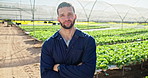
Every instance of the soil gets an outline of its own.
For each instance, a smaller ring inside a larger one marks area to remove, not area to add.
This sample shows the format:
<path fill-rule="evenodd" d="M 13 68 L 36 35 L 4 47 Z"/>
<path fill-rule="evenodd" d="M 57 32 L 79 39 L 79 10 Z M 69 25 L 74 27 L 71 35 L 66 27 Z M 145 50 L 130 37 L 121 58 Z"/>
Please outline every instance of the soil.
<path fill-rule="evenodd" d="M 9 26 L 9 27 L 4 24 L 0 24 L 0 78 L 40 78 L 39 66 L 40 48 L 38 48 L 38 45 L 42 44 L 41 43 L 35 40 L 29 36 L 24 34 L 22 30 L 15 26 Z"/>
<path fill-rule="evenodd" d="M 15 26 L 9 27 L 5 26 L 5 24 L 0 24 L 0 78 L 40 78 L 40 69 L 39 67 L 40 53 L 42 42 L 36 40 L 29 36 L 24 33 L 24 31 L 19 28 Z M 97 72 L 94 76 L 94 78 L 143 78 L 146 76 L 148 76 L 148 61 L 147 61 L 142 64 L 144 65 L 139 64 L 131 66 L 125 67 L 124 71 L 123 73 L 123 69 L 111 69 L 104 71 L 106 72 L 100 71 L 102 72 Z M 104 74 L 107 73 L 106 75 Z"/>
<path fill-rule="evenodd" d="M 144 77 L 148 76 L 148 61 L 143 62 L 142 64 L 138 64 L 129 66 L 125 66 L 124 68 L 120 69 L 109 69 L 105 71 L 98 72 L 96 73 L 94 78 L 146 78 Z"/>

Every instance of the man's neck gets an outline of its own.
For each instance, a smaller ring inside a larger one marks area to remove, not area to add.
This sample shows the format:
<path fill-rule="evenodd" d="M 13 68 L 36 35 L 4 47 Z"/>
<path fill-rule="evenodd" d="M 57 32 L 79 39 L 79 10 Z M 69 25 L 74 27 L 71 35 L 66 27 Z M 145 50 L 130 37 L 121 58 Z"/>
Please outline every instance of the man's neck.
<path fill-rule="evenodd" d="M 60 33 L 65 40 L 71 40 L 73 35 L 74 35 L 74 33 L 76 29 L 77 28 L 72 27 L 71 29 L 67 29 L 61 28 Z"/>

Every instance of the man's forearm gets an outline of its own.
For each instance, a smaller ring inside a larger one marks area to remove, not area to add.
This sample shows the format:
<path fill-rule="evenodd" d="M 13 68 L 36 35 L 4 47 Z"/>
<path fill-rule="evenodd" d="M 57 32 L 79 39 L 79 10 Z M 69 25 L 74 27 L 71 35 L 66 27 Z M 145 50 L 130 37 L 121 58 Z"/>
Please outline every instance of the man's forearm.
<path fill-rule="evenodd" d="M 55 64 L 53 68 L 54 71 L 58 72 L 60 70 L 58 68 L 60 64 Z M 78 64 L 78 66 L 84 64 L 82 62 Z"/>

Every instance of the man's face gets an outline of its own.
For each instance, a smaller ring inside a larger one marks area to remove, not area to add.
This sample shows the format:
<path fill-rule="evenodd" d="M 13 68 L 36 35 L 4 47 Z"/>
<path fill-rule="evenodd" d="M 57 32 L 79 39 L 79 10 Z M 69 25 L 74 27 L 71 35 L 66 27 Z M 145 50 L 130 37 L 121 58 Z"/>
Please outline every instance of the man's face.
<path fill-rule="evenodd" d="M 58 11 L 58 20 L 63 28 L 66 29 L 71 29 L 74 25 L 76 17 L 76 15 L 73 11 L 72 7 L 62 7 L 64 8 L 60 8 Z"/>

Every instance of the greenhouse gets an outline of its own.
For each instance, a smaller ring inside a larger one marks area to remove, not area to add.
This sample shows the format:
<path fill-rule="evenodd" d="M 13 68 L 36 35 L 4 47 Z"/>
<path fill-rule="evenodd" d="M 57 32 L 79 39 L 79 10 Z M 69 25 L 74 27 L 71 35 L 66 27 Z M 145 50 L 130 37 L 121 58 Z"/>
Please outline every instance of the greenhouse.
<path fill-rule="evenodd" d="M 147 0 L 0 0 L 0 60 L 0 77 L 5 78 L 41 78 L 40 69 L 40 65 L 42 46 L 46 40 L 52 36 L 56 31 L 60 31 L 62 25 L 61 24 L 58 19 L 57 9 L 58 5 L 62 2 L 66 2 L 70 3 L 74 6 L 77 17 L 74 26 L 78 29 L 85 33 L 89 34 L 91 36 L 95 39 L 96 47 L 96 67 L 95 72 L 93 78 L 124 78 L 122 77 L 129 78 L 148 78 L 148 18 L 148 9 Z M 75 72 L 69 71 L 73 74 Z M 64 77 L 63 74 L 59 76 Z M 67 75 L 66 77 L 71 77 Z M 76 72 L 80 72 L 80 70 Z"/>

